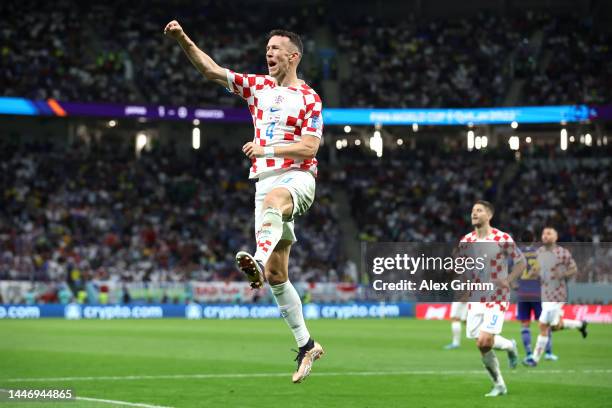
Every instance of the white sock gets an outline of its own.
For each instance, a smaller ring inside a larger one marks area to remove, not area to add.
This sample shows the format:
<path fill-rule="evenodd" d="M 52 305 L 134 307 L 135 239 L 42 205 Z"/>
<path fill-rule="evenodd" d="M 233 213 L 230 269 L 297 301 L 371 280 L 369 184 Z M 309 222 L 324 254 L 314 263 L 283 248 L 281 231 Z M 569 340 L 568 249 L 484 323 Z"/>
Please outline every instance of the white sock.
<path fill-rule="evenodd" d="M 255 259 L 261 261 L 265 266 L 272 252 L 280 240 L 282 235 L 282 214 L 279 209 L 269 208 L 263 212 L 262 223 L 256 235 L 257 247 L 254 257 Z"/>
<path fill-rule="evenodd" d="M 504 381 L 499 368 L 499 362 L 493 350 L 490 350 L 482 356 L 482 360 L 492 380 L 495 385 L 505 385 Z"/>
<path fill-rule="evenodd" d="M 459 321 L 454 321 L 451 323 L 452 335 L 452 344 L 456 346 L 460 346 L 461 332 L 461 322 Z"/>
<path fill-rule="evenodd" d="M 495 335 L 494 337 L 494 341 L 493 348 L 498 350 L 502 350 L 509 351 L 513 349 L 513 344 L 511 340 L 507 339 L 500 335 Z"/>
<path fill-rule="evenodd" d="M 532 355 L 534 361 L 538 362 L 540 359 L 545 350 L 548 340 L 548 336 L 546 336 L 538 335 L 534 351 L 533 356 Z"/>
<path fill-rule="evenodd" d="M 582 327 L 582 321 L 576 320 L 567 319 L 563 319 L 563 328 L 570 329 L 578 329 Z"/>
<path fill-rule="evenodd" d="M 289 326 L 296 340 L 298 347 L 304 346 L 310 338 L 310 335 L 305 324 L 302 311 L 302 304 L 299 295 L 289 280 L 281 284 L 275 285 L 271 285 L 271 289 L 279 308 L 281 314 Z"/>

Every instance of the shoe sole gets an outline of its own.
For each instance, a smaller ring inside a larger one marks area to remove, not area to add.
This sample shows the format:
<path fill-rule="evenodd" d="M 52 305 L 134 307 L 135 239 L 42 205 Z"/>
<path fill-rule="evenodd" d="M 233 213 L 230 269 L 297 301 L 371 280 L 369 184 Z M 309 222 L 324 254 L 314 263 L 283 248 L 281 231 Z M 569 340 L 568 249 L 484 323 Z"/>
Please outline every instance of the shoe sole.
<path fill-rule="evenodd" d="M 249 281 L 251 288 L 256 289 L 262 288 L 264 284 L 264 280 L 261 272 L 258 267 L 256 262 L 252 256 L 244 251 L 241 251 L 236 254 L 236 265 L 238 269 L 244 273 Z"/>
<path fill-rule="evenodd" d="M 306 353 L 310 355 L 310 363 L 304 369 L 304 373 L 300 377 L 296 378 L 292 378 L 293 383 L 296 384 L 300 383 L 306 379 L 309 375 L 311 371 L 313 363 L 317 360 L 321 358 L 325 353 L 324 349 L 322 347 L 319 343 L 315 343 L 315 347 Z"/>

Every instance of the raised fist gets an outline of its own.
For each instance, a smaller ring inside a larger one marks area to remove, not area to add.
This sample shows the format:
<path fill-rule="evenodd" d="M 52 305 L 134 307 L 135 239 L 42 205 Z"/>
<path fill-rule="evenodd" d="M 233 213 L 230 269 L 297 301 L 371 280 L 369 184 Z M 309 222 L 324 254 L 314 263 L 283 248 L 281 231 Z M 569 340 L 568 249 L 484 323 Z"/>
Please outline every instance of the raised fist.
<path fill-rule="evenodd" d="M 168 36 L 173 39 L 177 40 L 183 34 L 183 30 L 179 23 L 175 20 L 173 20 L 167 24 L 164 30 L 164 34 Z"/>

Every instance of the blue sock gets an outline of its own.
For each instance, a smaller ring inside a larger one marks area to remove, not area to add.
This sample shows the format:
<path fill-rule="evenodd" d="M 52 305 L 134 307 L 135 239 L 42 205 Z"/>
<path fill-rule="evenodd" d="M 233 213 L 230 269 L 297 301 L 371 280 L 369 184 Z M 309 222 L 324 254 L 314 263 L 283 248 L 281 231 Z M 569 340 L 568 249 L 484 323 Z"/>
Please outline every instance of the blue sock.
<path fill-rule="evenodd" d="M 525 350 L 528 355 L 532 354 L 531 343 L 531 336 L 530 329 L 528 328 L 523 327 L 521 330 L 521 336 L 522 340 Z"/>
<path fill-rule="evenodd" d="M 552 354 L 552 330 L 549 329 L 548 334 L 548 341 L 545 349 L 545 353 L 548 354 Z"/>

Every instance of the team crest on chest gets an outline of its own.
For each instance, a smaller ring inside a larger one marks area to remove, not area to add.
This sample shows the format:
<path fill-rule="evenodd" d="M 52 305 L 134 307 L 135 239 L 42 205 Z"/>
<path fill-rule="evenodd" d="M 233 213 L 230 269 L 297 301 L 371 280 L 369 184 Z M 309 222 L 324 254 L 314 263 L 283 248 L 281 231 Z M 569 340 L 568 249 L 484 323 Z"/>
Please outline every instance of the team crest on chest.
<path fill-rule="evenodd" d="M 282 95 L 277 95 L 274 99 L 274 104 L 277 105 L 282 105 L 280 104 L 284 103 L 284 99 Z"/>

